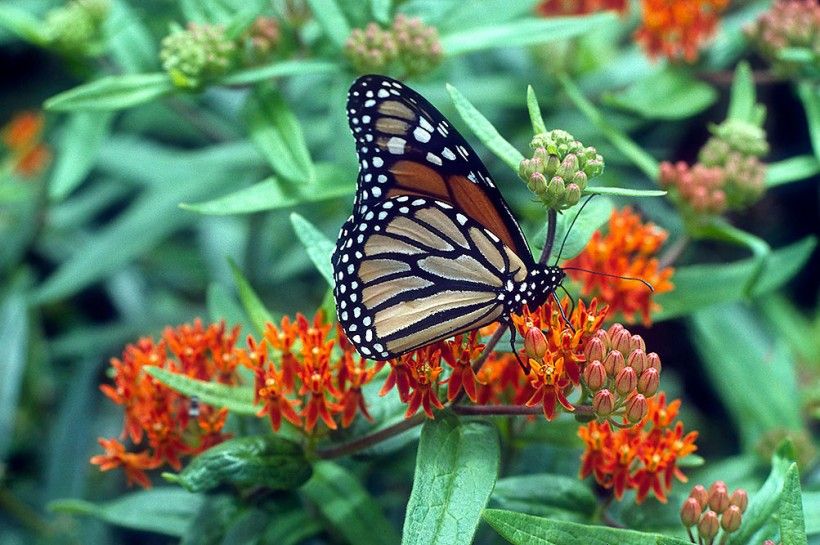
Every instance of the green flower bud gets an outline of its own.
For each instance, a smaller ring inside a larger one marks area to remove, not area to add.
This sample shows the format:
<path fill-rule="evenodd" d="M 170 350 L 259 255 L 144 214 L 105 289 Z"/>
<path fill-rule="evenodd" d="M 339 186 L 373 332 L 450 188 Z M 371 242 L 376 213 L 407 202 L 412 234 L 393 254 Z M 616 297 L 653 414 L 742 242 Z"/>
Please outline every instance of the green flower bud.
<path fill-rule="evenodd" d="M 49 40 L 50 46 L 63 55 L 70 57 L 79 57 L 93 55 L 101 46 L 101 28 L 109 9 L 108 0 L 74 0 L 66 5 L 49 11 L 46 15 L 44 23 L 44 30 Z"/>
<path fill-rule="evenodd" d="M 382 72 L 386 70 L 387 66 L 398 58 L 399 52 L 398 46 L 391 31 L 381 29 L 376 23 L 371 23 L 364 29 L 354 29 L 349 36 L 345 45 L 345 54 L 359 73 Z"/>
<path fill-rule="evenodd" d="M 571 179 L 579 169 L 579 164 L 577 156 L 575 154 L 569 153 L 564 157 L 556 174 L 566 179 Z"/>
<path fill-rule="evenodd" d="M 399 13 L 394 20 L 392 30 L 395 41 L 398 47 L 399 58 L 409 76 L 428 73 L 439 65 L 443 57 L 443 51 L 441 46 L 437 29 L 431 26 L 425 25 L 419 18 L 409 17 Z"/>
<path fill-rule="evenodd" d="M 587 175 L 582 171 L 578 171 L 571 177 L 571 183 L 579 187 L 580 191 L 582 191 L 586 188 L 587 182 Z M 579 197 L 580 199 L 580 192 Z"/>
<path fill-rule="evenodd" d="M 227 36 L 223 27 L 218 25 L 213 25 L 189 23 L 186 30 L 178 29 L 163 39 L 160 57 L 163 67 L 176 87 L 195 90 L 225 74 L 231 67 L 235 58 L 236 46 Z"/>
<path fill-rule="evenodd" d="M 732 150 L 737 151 L 745 155 L 751 155 L 759 157 L 765 155 L 769 150 L 769 146 L 766 139 L 765 131 L 760 127 L 744 121 L 734 119 L 730 119 L 718 125 L 711 126 L 710 130 L 715 137 L 727 143 Z"/>
<path fill-rule="evenodd" d="M 574 183 L 567 184 L 566 191 L 564 201 L 562 208 L 568 208 L 575 205 L 580 201 L 581 195 L 581 189 L 578 185 Z"/>
<path fill-rule="evenodd" d="M 538 196 L 542 196 L 546 195 L 547 189 L 547 181 L 544 175 L 539 172 L 535 172 L 530 175 L 529 180 L 527 185 L 530 190 Z"/>
<path fill-rule="evenodd" d="M 557 202 L 559 200 L 563 197 L 566 190 L 564 182 L 562 178 L 558 176 L 554 176 L 549 182 L 546 193 L 547 198 L 553 202 Z"/>

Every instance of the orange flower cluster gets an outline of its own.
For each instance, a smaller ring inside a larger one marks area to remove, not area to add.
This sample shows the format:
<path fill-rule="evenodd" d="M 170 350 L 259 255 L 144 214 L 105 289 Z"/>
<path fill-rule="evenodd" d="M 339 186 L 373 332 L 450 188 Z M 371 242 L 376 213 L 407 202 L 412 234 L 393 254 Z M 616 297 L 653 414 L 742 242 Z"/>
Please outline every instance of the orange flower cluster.
<path fill-rule="evenodd" d="M 91 462 L 104 471 L 122 466 L 129 484 L 136 483 L 148 488 L 151 483 L 145 471 L 167 464 L 178 471 L 181 467 L 180 457 L 196 454 L 229 438 L 222 431 L 228 411 L 193 401 L 159 382 L 145 371 L 145 366 L 153 366 L 197 379 L 232 385 L 239 383 L 236 368 L 243 352 L 235 347 L 239 328 L 227 330 L 224 323 L 205 326 L 198 320 L 192 324 L 166 329 L 158 343 L 150 338 L 140 339 L 137 343 L 126 346 L 121 359 L 112 357 L 111 363 L 114 373 L 114 386 L 104 384 L 99 389 L 116 404 L 123 406 L 125 412 L 123 436 L 128 438 L 134 446 L 144 448 L 140 452 L 132 453 L 117 439 L 99 439 L 106 453 L 92 457 Z"/>
<path fill-rule="evenodd" d="M 608 274 L 642 279 L 652 285 L 656 294 L 671 291 L 673 285 L 670 280 L 674 269 L 670 267 L 660 269 L 658 260 L 654 257 L 667 237 L 667 233 L 652 223 L 643 223 L 638 215 L 628 207 L 618 211 L 613 211 L 609 221 L 607 235 L 597 231 L 581 254 L 565 263 L 566 269 L 575 267 Z M 567 273 L 575 280 L 582 282 L 582 294 L 593 293 L 609 306 L 611 312 L 621 312 L 626 320 L 632 324 L 634 313 L 641 312 L 644 324 L 650 324 L 650 311 L 659 307 L 652 300 L 653 292 L 640 282 L 627 279 L 620 279 L 571 270 Z"/>
<path fill-rule="evenodd" d="M 41 142 L 44 124 L 44 115 L 40 112 L 26 111 L 15 115 L 6 126 L 0 129 L 0 138 L 10 153 L 15 172 L 23 176 L 32 177 L 40 173 L 47 165 L 51 156 L 49 149 Z"/>
<path fill-rule="evenodd" d="M 525 404 L 532 407 L 540 405 L 547 420 L 553 420 L 559 404 L 567 411 L 575 410 L 566 398 L 580 382 L 581 365 L 584 360 L 584 343 L 593 336 L 604 319 L 607 309 L 599 307 L 595 300 L 588 307 L 583 301 L 569 314 L 569 299 L 562 302 L 563 314 L 567 314 L 572 328 L 565 323 L 557 304 L 551 300 L 534 312 L 525 309 L 523 316 L 513 316 L 514 327 L 526 339 L 536 331 L 540 334 L 541 345 L 536 352 L 527 347 L 518 356 L 529 360 L 530 370 L 528 375 L 522 374 L 515 354 L 492 352 L 476 375 L 472 366 L 484 349 L 477 331 L 457 336 L 452 340 L 438 342 L 389 361 L 391 371 L 381 391 L 382 396 L 396 386 L 401 400 L 408 405 L 406 416 L 413 416 L 421 407 L 430 419 L 434 417 L 434 409 L 443 409 L 441 386 L 447 384 L 446 399 L 452 402 L 464 392 L 475 404 Z M 484 333 L 492 333 L 492 328 L 484 328 Z M 450 372 L 446 372 L 442 362 L 447 364 Z M 544 335 L 542 331 L 548 329 L 550 334 Z"/>
<path fill-rule="evenodd" d="M 338 335 L 339 355 L 333 349 L 337 340 L 328 338 L 333 326 L 325 321 L 320 310 L 311 321 L 299 313 L 293 322 L 287 317 L 283 318 L 279 327 L 269 323 L 265 327 L 264 339 L 259 344 L 249 337 L 250 350 L 247 355 L 247 365 L 255 371 L 255 402 L 264 404 L 258 415 L 268 415 L 274 430 L 279 430 L 283 418 L 308 432 L 313 431 L 320 418 L 330 430 L 338 428 L 334 415 L 341 415 L 341 426 L 348 427 L 358 412 L 370 419 L 361 389 L 382 367 L 358 356 L 339 328 Z M 269 357 L 269 347 L 273 355 Z"/>
<path fill-rule="evenodd" d="M 547 17 L 552 16 L 582 15 L 607 10 L 613 10 L 623 14 L 628 10 L 629 5 L 627 0 L 544 0 L 536 7 L 536 11 L 539 15 Z"/>
<path fill-rule="evenodd" d="M 642 23 L 635 35 L 636 40 L 651 57 L 665 56 L 672 60 L 682 59 L 688 62 L 697 61 L 700 46 L 714 34 L 722 11 L 728 6 L 729 0 L 642 0 Z"/>
<path fill-rule="evenodd" d="M 580 428 L 578 433 L 585 445 L 580 472 L 580 479 L 592 475 L 601 486 L 613 490 L 616 498 L 620 500 L 627 489 L 636 489 L 638 503 L 643 502 L 651 490 L 659 501 L 666 503 L 666 494 L 671 489 L 674 477 L 684 483 L 687 479 L 678 466 L 679 460 L 697 450 L 695 443 L 698 433 L 694 431 L 685 434 L 682 422 L 676 420 L 681 400 L 676 400 L 667 405 L 664 392 L 648 400 L 648 412 L 644 419 L 633 427 L 613 429 L 609 422 L 600 423 L 593 421 Z"/>

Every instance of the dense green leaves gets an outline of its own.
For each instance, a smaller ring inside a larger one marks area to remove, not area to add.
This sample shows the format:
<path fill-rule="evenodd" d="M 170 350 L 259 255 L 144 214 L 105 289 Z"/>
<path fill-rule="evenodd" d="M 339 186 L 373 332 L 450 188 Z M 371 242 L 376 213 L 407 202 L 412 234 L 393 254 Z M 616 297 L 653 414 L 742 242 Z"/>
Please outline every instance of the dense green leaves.
<path fill-rule="evenodd" d="M 61 139 L 60 148 L 49 186 L 49 194 L 52 199 L 61 200 L 75 189 L 84 179 L 91 169 L 96 159 L 96 155 L 102 143 L 108 135 L 113 115 L 108 112 L 83 112 L 73 113 L 67 121 L 65 131 Z"/>
<path fill-rule="evenodd" d="M 338 64 L 329 62 L 317 60 L 300 60 L 296 61 L 277 61 L 270 64 L 236 71 L 221 79 L 220 83 L 227 85 L 244 85 L 266 81 L 272 78 L 301 75 L 330 74 L 338 71 Z"/>
<path fill-rule="evenodd" d="M 403 545 L 470 544 L 478 524 L 481 511 L 486 504 L 497 478 L 500 453 L 497 432 L 493 427 L 483 422 L 471 421 L 461 421 L 454 417 L 440 417 L 425 423 L 419 444 L 412 492 L 407 507 L 402 540 Z"/>
<path fill-rule="evenodd" d="M 23 294 L 13 292 L 8 294 L 4 300 L 0 300 L 0 346 L 4 347 L 3 363 L 0 367 L 0 460 L 7 460 L 15 427 L 16 414 L 15 410 L 22 390 L 25 366 L 29 340 L 29 327 L 26 311 L 26 303 Z"/>
<path fill-rule="evenodd" d="M 666 67 L 645 78 L 640 79 L 622 92 L 606 95 L 604 100 L 609 104 L 636 113 L 644 118 L 671 120 L 688 118 L 708 108 L 717 98 L 717 93 L 711 86 L 694 78 L 692 74 L 680 68 Z"/>
<path fill-rule="evenodd" d="M 311 260 L 323 277 L 328 283 L 331 288 L 335 285 L 330 258 L 334 248 L 335 244 L 320 232 L 309 222 L 297 213 L 291 214 L 291 221 L 294 230 L 297 236 L 303 244 Z"/>
<path fill-rule="evenodd" d="M 247 436 L 229 440 L 207 450 L 195 457 L 179 475 L 166 474 L 166 479 L 179 484 L 190 492 L 211 491 L 218 487 L 228 485 L 240 487 L 261 487 L 277 490 L 285 490 L 299 487 L 311 477 L 311 467 L 299 445 L 275 435 L 264 436 Z"/>
<path fill-rule="evenodd" d="M 577 522 L 586 522 L 591 518 L 597 507 L 597 503 L 594 493 L 584 484 L 575 477 L 544 473 L 509 477 L 499 480 L 495 485 L 491 499 L 493 503 L 502 508 L 550 518 L 556 520 L 569 520 Z"/>
<path fill-rule="evenodd" d="M 145 103 L 170 93 L 173 89 L 170 79 L 165 73 L 150 73 L 148 74 L 133 74 L 103 77 L 59 94 L 49 99 L 45 103 L 46 109 L 57 111 L 72 111 L 81 110 L 108 111 L 125 109 Z"/>
<path fill-rule="evenodd" d="M 258 334 L 263 334 L 265 329 L 265 324 L 273 322 L 273 317 L 266 307 L 242 272 L 236 264 L 231 261 L 231 268 L 235 285 L 241 302 L 253 326 Z"/>

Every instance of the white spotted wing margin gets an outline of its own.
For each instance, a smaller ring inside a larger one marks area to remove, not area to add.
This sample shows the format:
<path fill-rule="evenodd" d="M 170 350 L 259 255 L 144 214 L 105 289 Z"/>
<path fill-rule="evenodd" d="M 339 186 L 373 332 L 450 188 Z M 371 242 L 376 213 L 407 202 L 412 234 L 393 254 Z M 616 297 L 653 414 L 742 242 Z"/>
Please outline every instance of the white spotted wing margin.
<path fill-rule="evenodd" d="M 335 294 L 338 316 L 347 336 L 361 354 L 372 359 L 388 359 L 417 348 L 496 321 L 527 303 L 527 297 L 532 295 L 527 282 L 528 271 L 524 262 L 492 233 L 445 202 L 419 197 L 400 196 L 374 205 L 362 218 L 351 218 L 344 226 L 332 259 L 335 275 Z"/>

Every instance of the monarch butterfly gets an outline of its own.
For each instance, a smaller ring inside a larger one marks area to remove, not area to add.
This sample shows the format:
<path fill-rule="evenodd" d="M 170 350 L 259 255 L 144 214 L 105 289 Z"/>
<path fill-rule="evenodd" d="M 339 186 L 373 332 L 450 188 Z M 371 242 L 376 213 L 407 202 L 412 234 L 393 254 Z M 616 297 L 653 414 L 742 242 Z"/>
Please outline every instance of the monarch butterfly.
<path fill-rule="evenodd" d="M 487 170 L 470 145 L 435 107 L 408 86 L 384 76 L 368 75 L 358 78 L 349 89 L 347 104 L 348 121 L 355 139 L 360 166 L 353 213 L 342 227 L 332 258 L 337 314 L 346 336 L 363 356 L 373 359 L 390 359 L 439 340 L 498 321 L 506 321 L 526 305 L 532 310 L 544 304 L 566 276 L 560 267 L 536 263 L 519 225 Z"/>

